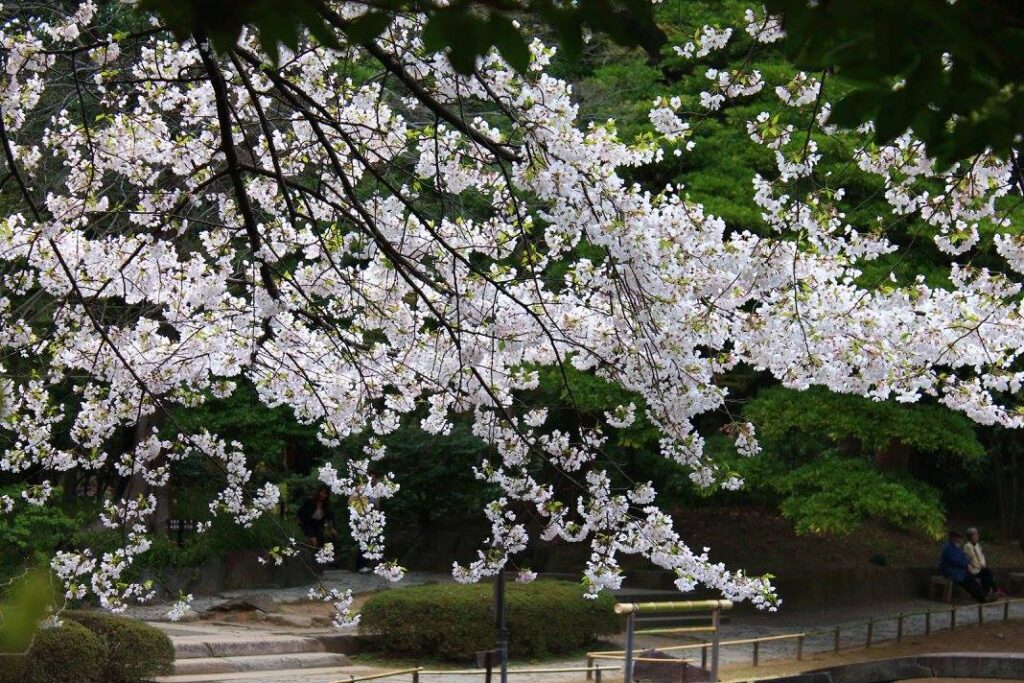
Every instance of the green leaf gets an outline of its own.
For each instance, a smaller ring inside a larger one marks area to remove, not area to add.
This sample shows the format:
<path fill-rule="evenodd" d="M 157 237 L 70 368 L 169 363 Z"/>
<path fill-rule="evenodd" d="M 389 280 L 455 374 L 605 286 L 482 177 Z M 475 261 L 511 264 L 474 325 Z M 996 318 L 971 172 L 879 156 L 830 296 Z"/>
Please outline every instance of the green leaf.
<path fill-rule="evenodd" d="M 855 89 L 835 104 L 829 118 L 829 122 L 844 127 L 853 128 L 873 119 L 880 105 L 881 93 L 868 89 Z"/>
<path fill-rule="evenodd" d="M 346 29 L 347 34 L 354 42 L 361 43 L 367 43 L 377 38 L 390 25 L 392 18 L 390 15 L 382 13 L 368 13 L 351 21 Z"/>
<path fill-rule="evenodd" d="M 578 60 L 582 54 L 584 45 L 582 25 L 582 19 L 577 13 L 561 11 L 553 15 L 553 21 L 563 53 L 569 60 Z"/>
<path fill-rule="evenodd" d="M 891 95 L 882 101 L 875 119 L 875 141 L 881 144 L 888 142 L 907 131 L 911 127 L 913 116 L 915 112 L 913 105 L 907 98 Z"/>
<path fill-rule="evenodd" d="M 474 31 L 474 24 L 477 20 L 454 9 L 439 10 L 429 18 L 423 32 L 423 39 L 425 47 L 432 51 L 442 51 L 446 49 L 461 52 L 475 52 L 478 37 Z"/>
<path fill-rule="evenodd" d="M 489 21 L 468 13 L 461 8 L 442 9 L 430 16 L 423 32 L 424 45 L 428 50 L 437 51 L 447 50 L 449 60 L 458 73 L 467 74 L 472 72 L 475 66 L 477 57 L 485 53 L 492 43 L 488 34 Z"/>
<path fill-rule="evenodd" d="M 520 72 L 525 72 L 529 68 L 530 54 L 526 40 L 510 19 L 498 14 L 492 14 L 488 25 L 490 37 L 504 59 L 515 69 Z"/>

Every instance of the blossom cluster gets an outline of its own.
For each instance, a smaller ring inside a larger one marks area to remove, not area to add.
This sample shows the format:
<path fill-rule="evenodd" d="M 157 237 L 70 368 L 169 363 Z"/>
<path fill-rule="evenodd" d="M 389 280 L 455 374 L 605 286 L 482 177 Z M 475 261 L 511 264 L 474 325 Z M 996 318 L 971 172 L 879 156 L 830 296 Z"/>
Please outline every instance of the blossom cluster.
<path fill-rule="evenodd" d="M 503 571 L 531 541 L 525 518 L 542 519 L 541 539 L 590 544 L 584 579 L 591 595 L 622 584 L 621 556 L 636 555 L 674 573 L 683 592 L 702 584 L 764 608 L 777 604 L 770 581 L 728 569 L 689 547 L 657 504 L 653 483 L 616 490 L 601 451 L 610 433 L 634 423 L 638 404 L 615 407 L 600 425 L 568 431 L 550 425 L 547 413 L 517 400 L 539 384 L 538 367 L 571 367 L 616 383 L 635 394 L 661 435 L 661 451 L 703 485 L 740 485 L 706 455 L 694 419 L 724 406 L 728 392 L 715 378 L 742 363 L 769 372 L 784 384 L 909 401 L 930 395 L 982 423 L 1020 426 L 1021 416 L 1005 406 L 1024 380 L 1015 366 L 1024 336 L 1018 284 L 1007 276 L 951 261 L 948 290 L 914 284 L 872 289 L 856 284 L 860 265 L 894 249 L 885 237 L 847 223 L 838 188 L 795 189 L 816 174 L 818 146 L 765 114 L 747 125 L 748 135 L 776 153 L 777 177 L 754 177 L 752 193 L 771 234 L 729 229 L 677 186 L 646 187 L 625 181 L 625 171 L 663 161 L 661 147 L 621 140 L 612 124 L 582 126 L 571 85 L 546 72 L 555 50 L 534 40 L 530 71 L 520 74 L 492 53 L 467 77 L 423 46 L 421 17 L 400 15 L 372 45 L 331 48 L 309 40 L 270 66 L 255 36 L 245 34 L 227 55 L 158 30 L 113 34 L 99 24 L 93 2 L 65 17 L 53 2 L 54 20 L 5 11 L 0 37 L 6 66 L 0 81 L 0 142 L 18 195 L 0 220 L 0 346 L 3 356 L 0 414 L 5 443 L 0 470 L 44 475 L 1 504 L 8 514 L 48 501 L 57 473 L 110 466 L 141 489 L 109 506 L 101 521 L 124 532 L 124 547 L 95 558 L 88 550 L 61 552 L 51 564 L 71 599 L 93 596 L 112 610 L 153 593 L 131 579 L 133 562 L 148 548 L 156 497 L 178 460 L 199 459 L 216 464 L 225 479 L 209 510 L 248 526 L 279 503 L 278 487 L 256 481 L 242 446 L 174 424 L 174 410 L 232 394 L 244 380 L 268 407 L 287 406 L 329 446 L 362 434 L 364 453 L 320 470 L 320 478 L 350 502 L 352 535 L 383 577 L 398 580 L 403 568 L 386 560 L 384 501 L 400 491 L 383 439 L 416 413 L 425 432 L 447 434 L 455 414 L 471 415 L 474 434 L 493 449 L 474 474 L 501 492 L 483 511 L 491 525 L 474 562 L 452 568 L 457 580 L 473 581 Z M 1007 163 L 987 156 L 940 173 L 910 133 L 892 145 L 858 151 L 857 164 L 882 178 L 894 213 L 921 216 L 951 259 L 972 248 L 981 224 L 1005 230 L 994 209 L 1009 187 Z M 760 71 L 708 69 L 700 104 L 713 111 L 766 86 Z M 820 79 L 802 76 L 775 90 L 786 105 L 814 109 L 813 122 L 826 125 Z M 679 100 L 655 102 L 650 122 L 669 143 L 689 138 Z M 746 33 L 761 43 L 782 38 L 777 20 L 750 13 Z M 695 58 L 725 45 L 733 32 L 707 28 L 688 50 Z M 1019 273 L 1024 257 L 1021 239 L 1005 231 L 995 238 L 1000 252 Z M 744 456 L 758 453 L 754 426 L 738 423 L 727 430 Z M 352 624 L 351 595 L 326 591 L 315 596 L 336 606 L 339 625 Z M 541 462 L 580 484 L 572 496 L 539 477 Z M 348 3 L 333 5 L 339 27 L 363 10 Z M 351 79 L 358 65 L 387 72 L 390 78 Z M 140 434 L 134 449 L 116 448 L 125 428 Z M 275 562 L 298 551 L 291 542 L 272 553 Z"/>

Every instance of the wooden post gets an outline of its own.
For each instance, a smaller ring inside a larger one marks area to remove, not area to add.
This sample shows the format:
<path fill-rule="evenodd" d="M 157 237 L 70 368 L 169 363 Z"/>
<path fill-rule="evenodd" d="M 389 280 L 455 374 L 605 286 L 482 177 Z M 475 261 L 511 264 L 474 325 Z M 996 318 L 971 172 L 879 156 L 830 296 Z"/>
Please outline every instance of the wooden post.
<path fill-rule="evenodd" d="M 419 683 L 419 670 L 418 668 L 412 672 L 412 683 Z"/>
<path fill-rule="evenodd" d="M 840 627 L 837 626 L 834 631 L 834 650 L 837 654 L 840 650 Z"/>
<path fill-rule="evenodd" d="M 759 643 L 760 642 L 756 641 L 753 643 L 752 664 L 755 667 L 757 667 L 759 662 Z"/>
<path fill-rule="evenodd" d="M 633 652 L 635 621 L 636 611 L 629 613 L 627 619 L 627 635 L 625 656 L 624 669 L 624 683 L 632 683 L 633 665 Z"/>
<path fill-rule="evenodd" d="M 803 659 L 803 655 L 804 643 L 805 635 L 800 635 L 797 639 L 797 643 L 796 658 L 798 661 Z"/>
<path fill-rule="evenodd" d="M 984 614 L 983 603 L 978 603 L 978 624 L 980 625 L 984 623 Z"/>
<path fill-rule="evenodd" d="M 701 669 L 707 670 L 708 647 L 709 646 L 705 645 L 701 649 Z"/>
<path fill-rule="evenodd" d="M 1003 620 L 1006 621 L 1009 619 L 1009 608 L 1010 604 L 1008 600 L 1005 600 L 1003 604 Z"/>
<path fill-rule="evenodd" d="M 593 657 L 588 656 L 586 659 L 586 664 L 587 668 L 586 675 L 586 680 L 592 680 L 594 676 L 593 666 L 595 661 Z"/>
<path fill-rule="evenodd" d="M 901 611 L 897 618 L 897 642 L 901 642 L 903 637 L 904 621 L 904 615 Z"/>
<path fill-rule="evenodd" d="M 868 620 L 866 638 L 866 643 L 865 647 L 870 649 L 873 639 L 874 619 L 872 618 Z"/>
<path fill-rule="evenodd" d="M 498 652 L 500 671 L 500 683 L 508 683 L 508 631 L 506 619 L 505 580 L 505 570 L 500 569 L 496 578 L 494 593 L 496 628 L 498 636 Z M 490 672 L 490 666 L 487 671 Z"/>
<path fill-rule="evenodd" d="M 925 636 L 930 635 L 931 629 L 931 621 L 932 611 L 928 610 L 925 614 L 925 630 L 924 632 Z"/>
<path fill-rule="evenodd" d="M 720 623 L 720 610 L 716 608 L 712 610 L 712 628 L 713 626 L 712 639 L 711 666 L 710 677 L 712 682 L 718 682 L 719 661 Z"/>
<path fill-rule="evenodd" d="M 595 683 L 601 683 L 602 679 L 602 671 L 599 666 L 594 674 L 595 679 Z M 590 672 L 588 669 L 588 674 L 590 674 Z"/>
<path fill-rule="evenodd" d="M 950 623 L 950 631 L 954 631 L 956 627 L 956 615 L 957 609 L 955 605 L 951 610 Z"/>

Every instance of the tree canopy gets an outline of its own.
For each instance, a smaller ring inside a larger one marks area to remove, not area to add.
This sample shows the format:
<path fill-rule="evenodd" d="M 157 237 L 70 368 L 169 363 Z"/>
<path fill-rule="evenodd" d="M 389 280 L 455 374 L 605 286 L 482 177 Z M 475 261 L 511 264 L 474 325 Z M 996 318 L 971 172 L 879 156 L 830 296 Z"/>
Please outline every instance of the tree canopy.
<path fill-rule="evenodd" d="M 962 0 L 958 2 L 854 0 L 766 0 L 763 5 L 786 33 L 785 52 L 798 69 L 838 75 L 846 81 L 850 91 L 835 104 L 833 122 L 852 127 L 872 120 L 877 142 L 888 143 L 911 127 L 936 158 L 948 164 L 989 149 L 1005 157 L 1014 150 L 1024 123 L 1024 70 L 1018 57 L 1024 46 L 1024 11 L 1015 0 Z M 442 3 L 413 0 L 376 0 L 363 4 L 370 11 L 342 27 L 347 38 L 357 43 L 374 40 L 398 13 L 421 13 L 427 17 L 423 39 L 428 48 L 445 51 L 459 73 L 471 74 L 476 62 L 494 46 L 511 65 L 523 72 L 529 65 L 529 24 L 550 26 L 566 54 L 578 59 L 589 31 L 606 34 L 622 45 L 642 47 L 653 62 L 660 62 L 671 29 L 659 23 L 648 0 L 581 0 L 577 2 L 466 0 Z M 156 12 L 181 37 L 209 35 L 217 45 L 231 47 L 245 27 L 255 28 L 274 55 L 278 45 L 296 48 L 303 30 L 336 47 L 330 4 L 324 0 L 281 2 L 274 0 L 144 0 L 139 7 Z"/>
<path fill-rule="evenodd" d="M 730 403 L 737 376 L 748 370 L 792 390 L 819 388 L 869 401 L 932 402 L 982 424 L 1018 429 L 1024 241 L 1015 223 L 1015 160 L 990 150 L 944 167 L 911 130 L 878 145 L 875 126 L 841 127 L 831 120 L 832 97 L 849 92 L 839 76 L 803 72 L 776 59 L 784 28 L 773 15 L 745 9 L 734 26 L 699 24 L 664 46 L 680 76 L 653 99 L 629 107 L 627 121 L 583 120 L 574 85 L 557 74 L 556 49 L 538 37 L 527 42 L 528 64 L 485 40 L 455 59 L 451 38 L 468 26 L 403 8 L 389 13 L 347 3 L 318 4 L 316 30 L 264 34 L 240 29 L 263 4 L 239 4 L 230 16 L 183 13 L 168 26 L 118 5 L 51 1 L 3 6 L 0 118 L 5 213 L 0 226 L 1 466 L 22 491 L 0 497 L 11 516 L 49 503 L 62 476 L 110 470 L 125 483 L 99 520 L 122 539 L 116 549 L 64 548 L 50 562 L 71 600 L 92 596 L 112 610 L 149 595 L 150 587 L 132 579 L 175 470 L 198 461 L 218 476 L 200 532 L 218 518 L 249 527 L 279 505 L 281 488 L 252 465 L 252 445 L 183 415 L 219 401 L 257 400 L 276 417 L 308 426 L 325 449 L 349 445 L 348 457 L 323 464 L 316 475 L 337 494 L 359 502 L 350 509 L 350 533 L 382 576 L 398 580 L 404 569 L 388 557 L 383 502 L 401 493 L 401 466 L 414 459 L 396 439 L 412 424 L 430 436 L 470 433 L 486 450 L 464 464 L 488 499 L 482 509 L 491 529 L 474 560 L 453 565 L 455 579 L 474 582 L 510 567 L 532 540 L 587 543 L 590 553 L 582 578 L 590 596 L 622 584 L 621 556 L 637 556 L 673 573 L 682 592 L 704 585 L 767 609 L 777 603 L 770 580 L 725 567 L 687 545 L 658 503 L 654 481 L 627 476 L 610 450 L 630 439 L 657 442 L 657 452 L 701 487 L 738 488 L 737 470 L 706 443 L 721 434 L 736 458 L 758 456 L 757 426 Z M 839 495 L 820 464 L 784 484 L 821 508 Z M 926 491 L 902 507 L 881 492 L 867 507 L 934 529 Z M 701 202 L 720 186 L 745 199 L 718 215 Z M 909 428 L 920 408 L 899 416 L 915 444 L 928 446 L 930 435 Z M 352 596 L 324 590 L 345 624 Z M 879 492 L 893 489 L 862 466 L 857 480 Z M 689 193 L 687 165 L 714 169 Z M 731 169 L 715 140 L 745 155 Z M 291 541 L 265 559 L 278 561 L 303 549 Z M 223 29 L 189 23 L 223 19 Z M 635 87 L 663 87 L 653 76 Z"/>

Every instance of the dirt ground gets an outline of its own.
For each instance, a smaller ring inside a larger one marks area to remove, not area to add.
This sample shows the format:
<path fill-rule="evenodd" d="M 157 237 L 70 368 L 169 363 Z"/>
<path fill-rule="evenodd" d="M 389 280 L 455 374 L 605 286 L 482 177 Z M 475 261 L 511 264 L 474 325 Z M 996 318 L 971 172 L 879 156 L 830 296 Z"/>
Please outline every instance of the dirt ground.
<path fill-rule="evenodd" d="M 721 667 L 721 677 L 727 681 L 744 681 L 759 677 L 763 678 L 779 676 L 844 664 L 922 654 L 946 652 L 1024 652 L 1024 621 L 1011 621 L 965 627 L 952 632 L 939 632 L 928 637 L 918 636 L 907 637 L 900 643 L 884 643 L 868 649 L 852 648 L 835 653 L 809 654 L 801 661 L 776 660 L 765 662 L 757 667 L 735 665 Z M 932 683 L 938 683 L 938 679 L 927 679 Z M 962 683 L 965 679 L 958 679 Z"/>

